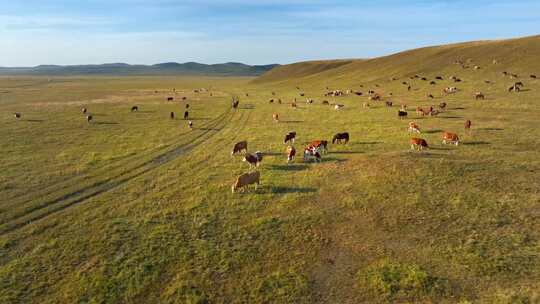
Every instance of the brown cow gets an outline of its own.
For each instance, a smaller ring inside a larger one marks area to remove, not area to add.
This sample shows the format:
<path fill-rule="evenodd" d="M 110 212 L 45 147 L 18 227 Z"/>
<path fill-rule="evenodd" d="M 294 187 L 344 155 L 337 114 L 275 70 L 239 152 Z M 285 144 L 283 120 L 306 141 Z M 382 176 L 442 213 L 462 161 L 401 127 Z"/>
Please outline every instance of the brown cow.
<path fill-rule="evenodd" d="M 292 146 L 288 146 L 286 151 L 287 155 L 287 163 L 289 164 L 293 161 L 296 154 L 296 151 L 294 147 Z"/>
<path fill-rule="evenodd" d="M 466 120 L 464 124 L 464 126 L 466 130 L 470 130 L 471 126 L 471 124 L 472 124 L 470 120 Z"/>
<path fill-rule="evenodd" d="M 254 166 L 258 167 L 259 165 L 262 161 L 263 155 L 262 157 L 262 152 L 258 151 L 253 154 L 246 154 L 244 158 L 243 157 L 243 161 L 248 163 L 250 168 L 254 165 Z"/>
<path fill-rule="evenodd" d="M 247 154 L 247 141 L 242 141 L 237 143 L 236 143 L 233 148 L 233 152 L 232 150 L 231 155 L 233 155 L 240 152 L 245 151 Z"/>
<path fill-rule="evenodd" d="M 284 145 L 285 144 L 290 141 L 290 142 L 294 143 L 296 135 L 296 132 L 293 131 L 286 134 L 284 141 Z"/>
<path fill-rule="evenodd" d="M 420 134 L 421 133 L 418 125 L 414 122 L 409 122 L 409 126 L 408 131 L 411 132 L 415 132 Z"/>
<path fill-rule="evenodd" d="M 476 92 L 474 96 L 476 100 L 483 100 L 485 99 L 485 95 L 484 94 L 480 92 Z"/>
<path fill-rule="evenodd" d="M 442 110 L 446 110 L 445 109 L 447 105 L 446 102 L 443 102 L 439 104 L 439 108 Z"/>
<path fill-rule="evenodd" d="M 324 154 L 328 153 L 327 144 L 328 146 L 328 141 L 324 140 L 314 140 L 308 145 L 308 149 L 309 147 L 313 148 L 318 149 Z"/>
<path fill-rule="evenodd" d="M 428 148 L 428 144 L 427 144 L 426 140 L 425 140 L 421 138 L 411 138 L 410 143 L 411 145 L 411 149 L 416 150 L 414 149 L 423 150 L 424 148 Z"/>
<path fill-rule="evenodd" d="M 242 188 L 242 189 L 247 186 L 253 184 L 255 184 L 255 189 L 258 189 L 257 188 L 260 183 L 260 172 L 258 171 L 257 171 L 249 173 L 245 173 L 239 176 L 234 184 L 233 184 L 231 188 L 233 194 L 238 189 Z"/>
<path fill-rule="evenodd" d="M 444 132 L 443 135 L 443 139 L 442 143 L 444 144 L 451 143 L 449 144 L 454 144 L 457 146 L 459 143 L 459 138 L 457 134 L 449 132 Z"/>
<path fill-rule="evenodd" d="M 279 122 L 279 115 L 277 113 L 273 113 L 272 116 L 272 117 L 275 122 Z"/>

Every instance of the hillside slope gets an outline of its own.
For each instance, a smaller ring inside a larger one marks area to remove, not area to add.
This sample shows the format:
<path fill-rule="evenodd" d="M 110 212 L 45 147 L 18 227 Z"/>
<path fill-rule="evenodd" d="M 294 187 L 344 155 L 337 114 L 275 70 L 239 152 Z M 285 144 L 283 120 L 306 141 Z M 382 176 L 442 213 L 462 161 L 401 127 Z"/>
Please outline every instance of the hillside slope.
<path fill-rule="evenodd" d="M 457 60 L 463 62 L 466 70 L 473 71 L 474 66 L 478 66 L 483 70 L 488 69 L 499 72 L 508 68 L 510 73 L 525 74 L 536 71 L 540 72 L 540 35 L 522 38 L 491 41 L 480 41 L 430 47 L 411 50 L 387 56 L 366 60 L 329 61 L 305 62 L 280 66 L 262 75 L 252 82 L 259 84 L 280 83 L 292 82 L 297 83 L 323 84 L 340 82 L 344 79 L 358 81 L 378 81 L 382 79 L 387 80 L 390 76 L 399 78 L 417 74 L 446 73 L 455 72 L 458 65 L 454 64 Z M 498 64 L 492 64 L 495 59 Z"/>

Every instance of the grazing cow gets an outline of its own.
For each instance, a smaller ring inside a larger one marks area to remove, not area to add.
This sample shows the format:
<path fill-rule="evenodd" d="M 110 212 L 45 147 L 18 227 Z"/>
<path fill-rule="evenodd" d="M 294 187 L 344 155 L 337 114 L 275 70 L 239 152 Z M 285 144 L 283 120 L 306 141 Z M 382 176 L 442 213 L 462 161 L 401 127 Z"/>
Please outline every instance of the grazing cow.
<path fill-rule="evenodd" d="M 421 80 L 426 81 L 427 81 L 427 78 L 426 77 L 422 77 Z"/>
<path fill-rule="evenodd" d="M 407 105 L 406 104 L 402 104 L 401 103 L 400 108 L 402 111 L 406 111 L 407 109 Z"/>
<path fill-rule="evenodd" d="M 428 94 L 428 98 L 433 99 L 434 99 L 434 96 L 432 94 Z"/>
<path fill-rule="evenodd" d="M 185 105 L 185 109 L 187 109 L 191 106 L 188 104 L 187 104 Z"/>
<path fill-rule="evenodd" d="M 188 123 L 188 126 L 192 131 L 193 127 L 193 122 L 190 120 Z"/>
<path fill-rule="evenodd" d="M 393 106 L 393 102 L 391 101 L 386 101 L 385 104 L 387 107 L 392 107 Z"/>
<path fill-rule="evenodd" d="M 457 92 L 457 88 L 455 87 L 447 87 L 443 89 L 443 92 L 446 94 L 452 94 Z"/>
<path fill-rule="evenodd" d="M 408 85 L 408 83 L 404 81 L 401 83 L 404 85 Z"/>
<path fill-rule="evenodd" d="M 363 108 L 369 108 L 370 106 L 371 105 L 367 102 L 364 102 L 363 104 Z"/>
<path fill-rule="evenodd" d="M 520 80 L 519 82 L 515 82 L 514 86 L 517 86 L 522 88 L 524 85 Z"/>
<path fill-rule="evenodd" d="M 533 74 L 529 76 L 531 77 L 529 78 L 536 79 L 537 79 L 537 76 Z"/>
<path fill-rule="evenodd" d="M 246 154 L 244 158 L 243 157 L 243 161 L 248 163 L 250 168 L 255 165 L 257 168 L 262 161 L 263 155 L 262 157 L 262 152 L 258 151 L 253 154 Z"/>
<path fill-rule="evenodd" d="M 362 96 L 364 94 L 362 92 L 356 91 L 355 94 L 359 96 Z"/>
<path fill-rule="evenodd" d="M 431 116 L 435 116 L 439 114 L 440 114 L 440 112 L 436 110 L 434 110 L 431 108 L 429 112 L 430 117 Z"/>
<path fill-rule="evenodd" d="M 239 100 L 237 99 L 233 99 L 232 103 L 232 107 L 235 109 L 237 109 L 239 104 Z"/>
<path fill-rule="evenodd" d="M 471 126 L 471 124 L 472 124 L 470 120 L 466 120 L 464 124 L 464 128 L 467 130 L 470 130 Z"/>
<path fill-rule="evenodd" d="M 269 103 L 273 103 L 274 101 L 274 99 L 270 99 L 269 102 Z"/>
<path fill-rule="evenodd" d="M 275 122 L 279 122 L 279 115 L 277 113 L 273 113 L 272 116 L 272 117 Z"/>
<path fill-rule="evenodd" d="M 336 104 L 334 107 L 335 110 L 339 110 L 345 107 L 343 106 L 345 105 L 340 104 Z"/>
<path fill-rule="evenodd" d="M 284 141 L 284 145 L 285 144 L 288 142 L 290 142 L 294 144 L 295 139 L 296 135 L 296 132 L 293 131 L 286 134 Z"/>
<path fill-rule="evenodd" d="M 297 108 L 296 100 L 295 102 L 294 100 L 291 104 L 292 109 L 293 108 Z"/>
<path fill-rule="evenodd" d="M 174 99 L 174 97 L 169 97 L 168 96 L 167 101 L 173 101 Z"/>
<path fill-rule="evenodd" d="M 326 100 L 325 100 L 321 103 L 324 105 L 329 105 L 329 102 Z"/>
<path fill-rule="evenodd" d="M 414 122 L 409 122 L 408 132 L 414 132 L 419 134 L 421 133 L 418 125 Z"/>
<path fill-rule="evenodd" d="M 462 81 L 460 78 L 458 78 L 453 81 L 458 83 Z"/>
<path fill-rule="evenodd" d="M 411 91 L 411 86 L 409 85 L 407 89 L 409 91 Z"/>
<path fill-rule="evenodd" d="M 183 101 L 187 100 L 187 97 L 183 96 L 185 97 L 182 97 L 182 100 L 185 100 Z"/>
<path fill-rule="evenodd" d="M 138 106 L 132 106 L 131 111 L 132 112 L 138 112 L 139 109 Z"/>
<path fill-rule="evenodd" d="M 424 148 L 428 148 L 428 144 L 425 139 L 419 138 L 411 138 L 410 142 L 411 146 L 411 149 L 414 150 L 418 149 L 419 150 L 423 150 Z"/>
<path fill-rule="evenodd" d="M 231 153 L 231 155 L 233 155 L 240 152 L 245 151 L 247 154 L 247 141 L 241 141 L 235 144 Z"/>
<path fill-rule="evenodd" d="M 516 74 L 510 74 L 510 78 L 512 79 L 514 78 L 518 78 L 520 77 Z"/>
<path fill-rule="evenodd" d="M 257 188 L 260 183 L 260 172 L 256 171 L 255 172 L 245 173 L 239 176 L 236 181 L 232 186 L 232 193 L 235 193 L 235 191 L 241 188 L 247 187 L 248 185 L 255 184 L 255 189 L 258 189 Z"/>
<path fill-rule="evenodd" d="M 82 108 L 82 113 L 85 114 L 87 113 L 87 108 L 85 107 Z"/>
<path fill-rule="evenodd" d="M 342 143 L 347 144 L 349 140 L 349 133 L 345 132 L 343 133 L 339 133 L 335 134 L 332 140 L 332 143 L 335 144 L 340 144 Z"/>
<path fill-rule="evenodd" d="M 306 100 L 307 105 L 308 104 L 311 104 L 315 101 L 313 99 L 309 98 Z"/>
<path fill-rule="evenodd" d="M 281 104 L 282 104 L 282 100 L 280 99 L 278 99 L 278 103 Z"/>
<path fill-rule="evenodd" d="M 294 147 L 292 146 L 288 146 L 286 151 L 287 155 L 287 163 L 289 164 L 293 161 L 296 154 L 296 151 Z"/>
<path fill-rule="evenodd" d="M 173 119 L 175 118 L 175 116 L 174 112 L 170 112 L 170 118 Z"/>
<path fill-rule="evenodd" d="M 441 76 L 436 76 L 435 79 L 439 80 L 443 80 L 443 77 Z"/>
<path fill-rule="evenodd" d="M 521 90 L 519 86 L 513 85 L 508 89 L 508 92 L 520 92 L 520 90 Z"/>
<path fill-rule="evenodd" d="M 244 96 L 249 97 L 249 94 L 247 93 L 244 94 L 246 95 Z"/>
<path fill-rule="evenodd" d="M 457 146 L 459 143 L 459 138 L 457 134 L 449 132 L 444 132 L 443 134 L 443 138 L 442 143 L 444 144 L 451 143 L 449 144 L 454 144 Z"/>
<path fill-rule="evenodd" d="M 313 147 L 306 147 L 304 150 L 304 157 L 303 157 L 305 162 L 310 161 L 321 162 L 321 154 L 320 154 L 318 149 Z"/>
<path fill-rule="evenodd" d="M 480 92 L 476 92 L 474 96 L 475 98 L 475 100 L 483 100 L 485 99 L 485 95 L 484 94 Z"/>
<path fill-rule="evenodd" d="M 407 117 L 408 113 L 407 111 L 399 110 L 398 111 L 398 116 L 401 120 L 402 119 L 405 117 Z"/>
<path fill-rule="evenodd" d="M 93 116 L 91 115 L 87 115 L 86 118 L 87 122 L 89 123 L 93 120 Z"/>
<path fill-rule="evenodd" d="M 442 110 L 446 110 L 445 109 L 447 105 L 447 103 L 445 102 L 443 102 L 439 104 L 439 108 Z"/>
<path fill-rule="evenodd" d="M 308 147 L 312 147 L 318 149 L 321 153 L 325 154 L 328 153 L 328 147 L 327 149 L 328 141 L 324 140 L 313 140 L 308 146 Z"/>
<path fill-rule="evenodd" d="M 478 70 L 482 68 L 479 66 L 474 66 L 474 70 Z"/>
<path fill-rule="evenodd" d="M 436 85 L 437 83 L 435 81 L 431 81 L 430 84 L 431 85 Z"/>
<path fill-rule="evenodd" d="M 416 110 L 416 114 L 420 116 L 425 116 L 427 114 L 425 110 L 420 107 L 417 107 Z"/>
<path fill-rule="evenodd" d="M 303 97 L 305 96 L 305 92 L 304 94 L 303 92 L 299 94 L 302 98 Z"/>
<path fill-rule="evenodd" d="M 487 84 L 490 84 L 493 83 L 489 80 L 485 80 L 483 81 Z"/>
<path fill-rule="evenodd" d="M 188 119 L 189 115 L 189 112 L 187 111 L 185 111 L 184 114 L 183 118 L 184 116 L 184 120 Z"/>
<path fill-rule="evenodd" d="M 374 95 L 369 97 L 368 99 L 374 101 L 379 101 L 381 100 L 381 96 L 377 94 Z"/>

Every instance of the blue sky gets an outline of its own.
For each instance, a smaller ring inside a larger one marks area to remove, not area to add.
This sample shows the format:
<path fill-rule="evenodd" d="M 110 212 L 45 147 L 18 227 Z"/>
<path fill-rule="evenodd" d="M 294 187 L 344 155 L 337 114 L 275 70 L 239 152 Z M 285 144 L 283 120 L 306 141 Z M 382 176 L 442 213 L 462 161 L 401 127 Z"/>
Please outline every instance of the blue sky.
<path fill-rule="evenodd" d="M 321 0 L 187 0 L 183 1 L 163 0 L 77 0 L 0 0 L 0 66 L 31 66 L 41 64 L 83 64 L 117 62 L 149 64 L 172 61 L 182 62 L 193 61 L 212 63 L 235 61 L 253 64 L 282 63 L 319 59 L 375 57 L 417 47 L 463 41 L 487 39 L 497 39 L 540 34 L 540 0 L 511 1 L 413 0 L 352 1 L 348 0 L 325 1 Z"/>

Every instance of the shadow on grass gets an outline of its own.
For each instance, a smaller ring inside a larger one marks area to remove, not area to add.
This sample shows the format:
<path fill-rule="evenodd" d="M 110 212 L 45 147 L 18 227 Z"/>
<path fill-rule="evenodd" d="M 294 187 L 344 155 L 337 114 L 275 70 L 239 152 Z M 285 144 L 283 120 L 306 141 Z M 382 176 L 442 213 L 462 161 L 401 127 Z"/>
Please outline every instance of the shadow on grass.
<path fill-rule="evenodd" d="M 362 154 L 366 152 L 358 151 L 333 151 L 328 153 L 329 154 Z"/>
<path fill-rule="evenodd" d="M 185 120 L 189 120 L 196 121 L 204 120 L 208 120 L 211 118 L 203 117 L 195 117 L 193 118 L 189 118 Z"/>
<path fill-rule="evenodd" d="M 239 106 L 238 109 L 253 109 L 256 107 L 252 104 L 246 104 Z"/>
<path fill-rule="evenodd" d="M 476 130 L 491 131 L 501 131 L 505 129 L 501 128 L 479 128 Z"/>
<path fill-rule="evenodd" d="M 154 113 L 157 111 L 152 111 L 146 110 L 142 111 L 144 110 L 140 110 L 133 113 L 140 113 L 147 114 Z"/>
<path fill-rule="evenodd" d="M 431 134 L 443 132 L 444 131 L 439 129 L 436 129 L 432 130 L 427 130 L 422 133 L 424 133 Z"/>
<path fill-rule="evenodd" d="M 374 142 L 358 142 L 354 144 L 367 145 L 380 144 L 384 142 L 376 141 L 372 141 Z"/>
<path fill-rule="evenodd" d="M 260 192 L 267 193 L 278 194 L 299 193 L 314 193 L 318 190 L 316 188 L 306 187 L 292 187 L 278 186 L 276 187 L 266 187 Z"/>
<path fill-rule="evenodd" d="M 31 122 L 40 122 L 38 123 L 44 122 L 44 120 L 36 119 L 28 119 L 24 121 Z"/>
<path fill-rule="evenodd" d="M 305 164 L 293 164 L 295 163 L 288 165 L 271 165 L 270 168 L 271 170 L 290 171 L 300 171 L 305 170 L 309 168 L 309 166 Z"/>
<path fill-rule="evenodd" d="M 282 120 L 279 122 L 288 124 L 297 123 L 302 123 L 305 121 L 290 120 L 288 121 Z"/>
<path fill-rule="evenodd" d="M 223 129 L 219 128 L 193 128 L 195 129 L 207 131 L 219 131 Z"/>
<path fill-rule="evenodd" d="M 120 123 L 114 122 L 95 122 L 95 124 L 100 125 L 117 125 Z"/>
<path fill-rule="evenodd" d="M 464 110 L 467 108 L 461 107 L 457 107 L 453 108 L 449 108 L 449 110 Z"/>
<path fill-rule="evenodd" d="M 461 119 L 464 117 L 458 116 L 438 116 L 438 118 L 445 119 Z"/>
<path fill-rule="evenodd" d="M 490 143 L 485 141 L 473 141 L 469 142 L 462 142 L 463 145 L 490 145 Z"/>

